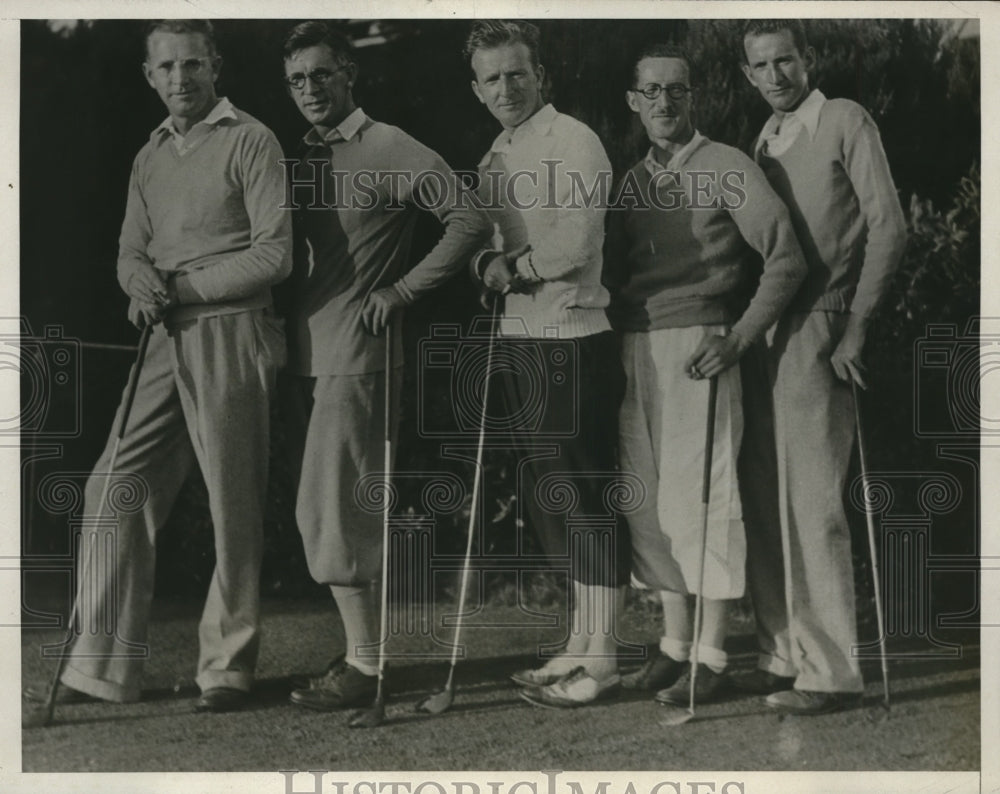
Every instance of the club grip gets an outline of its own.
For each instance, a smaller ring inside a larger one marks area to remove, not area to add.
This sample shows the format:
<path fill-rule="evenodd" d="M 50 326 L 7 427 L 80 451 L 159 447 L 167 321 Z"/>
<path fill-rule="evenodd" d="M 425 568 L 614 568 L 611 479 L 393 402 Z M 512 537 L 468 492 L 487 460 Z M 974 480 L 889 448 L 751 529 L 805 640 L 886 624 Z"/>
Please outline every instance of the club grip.
<path fill-rule="evenodd" d="M 143 328 L 139 343 L 137 357 L 131 373 L 121 420 L 118 430 L 118 438 L 121 439 L 124 435 L 129 416 L 131 411 L 137 389 L 138 379 L 147 350 L 152 330 L 152 325 L 148 324 Z"/>
<path fill-rule="evenodd" d="M 709 498 L 714 442 L 717 395 L 718 389 L 718 376 L 713 376 L 709 382 L 708 408 L 707 413 L 704 463 L 702 497 L 702 504 L 708 505 Z"/>

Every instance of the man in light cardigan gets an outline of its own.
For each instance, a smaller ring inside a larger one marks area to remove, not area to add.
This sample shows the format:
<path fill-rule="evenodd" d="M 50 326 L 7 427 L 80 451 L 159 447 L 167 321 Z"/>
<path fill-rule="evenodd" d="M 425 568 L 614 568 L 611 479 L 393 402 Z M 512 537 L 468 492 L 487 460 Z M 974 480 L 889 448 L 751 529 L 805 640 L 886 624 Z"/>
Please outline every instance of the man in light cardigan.
<path fill-rule="evenodd" d="M 660 591 L 665 633 L 644 666 L 624 678 L 625 687 L 653 691 L 658 702 L 688 704 L 692 647 L 698 643 L 697 703 L 713 699 L 721 689 L 728 660 L 723 645 L 727 633 L 729 604 L 744 593 L 745 541 L 736 468 L 742 437 L 740 358 L 774 324 L 805 276 L 804 260 L 785 207 L 759 169 L 744 153 L 710 140 L 695 130 L 690 61 L 683 51 L 671 45 L 657 43 L 638 54 L 627 102 L 642 122 L 650 142 L 649 152 L 623 178 L 609 223 L 605 279 L 612 291 L 611 321 L 623 334 L 622 357 L 629 382 L 619 421 L 621 466 L 643 478 L 648 494 L 646 505 L 629 515 L 633 547 L 633 577 L 637 585 Z M 704 617 L 699 638 L 694 636 L 692 604 L 701 575 L 702 532 L 701 505 L 709 382 L 715 376 L 718 386 L 702 596 Z M 748 304 L 744 296 L 759 270 L 759 280 Z"/>
<path fill-rule="evenodd" d="M 758 464 L 747 468 L 756 478 L 748 488 L 765 499 L 757 501 L 748 527 L 750 588 L 755 605 L 761 651 L 758 670 L 741 684 L 746 689 L 769 695 L 766 704 L 782 712 L 801 714 L 829 713 L 856 700 L 864 685 L 854 651 L 856 632 L 852 551 L 842 495 L 856 430 L 850 382 L 866 387 L 862 353 L 871 317 L 889 285 L 906 243 L 904 219 L 876 125 L 861 105 L 846 99 L 829 99 L 808 84 L 816 53 L 808 46 L 802 23 L 795 20 L 753 20 L 744 28 L 745 75 L 774 111 L 754 145 L 754 157 L 788 207 L 808 265 L 808 276 L 778 325 L 766 357 L 774 410 L 774 450 L 761 450 L 757 461 L 774 461 L 776 472 Z M 769 492 L 777 495 L 777 508 L 765 498 Z"/>
<path fill-rule="evenodd" d="M 589 187 L 610 175 L 610 165 L 599 138 L 590 128 L 543 101 L 541 90 L 544 71 L 539 61 L 539 31 L 526 22 L 485 21 L 474 24 L 465 47 L 473 74 L 472 90 L 503 128 L 480 163 L 480 194 L 497 229 L 499 249 L 485 250 L 473 262 L 476 275 L 494 295 L 508 290 L 500 326 L 502 335 L 516 345 L 516 337 L 544 351 L 545 378 L 555 377 L 554 360 L 564 361 L 561 371 L 578 372 L 578 385 L 559 405 L 550 390 L 541 424 L 530 433 L 514 427 L 514 439 L 526 462 L 519 467 L 518 502 L 525 524 L 539 536 L 545 555 L 554 560 L 571 556 L 572 604 L 569 639 L 564 653 L 547 660 L 541 668 L 521 671 L 511 676 L 527 701 L 544 706 L 571 707 L 613 695 L 619 686 L 614 629 L 629 573 L 629 543 L 626 523 L 616 514 L 611 541 L 588 529 L 570 531 L 565 515 L 548 509 L 536 487 L 547 477 L 568 479 L 580 495 L 579 514 L 600 515 L 607 512 L 598 478 L 573 477 L 595 473 L 612 477 L 616 469 L 617 413 L 623 389 L 623 377 L 615 339 L 605 312 L 610 296 L 601 283 L 603 228 L 606 206 L 572 201 L 573 176 Z M 505 372 L 504 389 L 511 416 L 538 399 L 537 384 L 528 368 Z M 553 424 L 575 423 L 575 435 L 561 435 Z M 595 552 L 574 553 L 574 549 L 593 547 Z M 547 445 L 554 451 L 542 455 L 538 447 Z M 490 197 L 503 196 L 499 206 Z"/>
<path fill-rule="evenodd" d="M 118 512 L 113 560 L 105 560 L 103 549 L 95 547 L 85 581 L 97 598 L 83 598 L 80 619 L 85 629 L 76 640 L 62 677 L 61 701 L 93 697 L 121 703 L 138 700 L 155 566 L 155 534 L 167 519 L 185 478 L 197 466 L 206 480 L 215 539 L 216 563 L 199 629 L 198 711 L 228 711 L 246 704 L 259 648 L 259 580 L 269 447 L 269 408 L 276 370 L 284 358 L 284 336 L 271 311 L 271 286 L 291 272 L 291 215 L 280 208 L 285 192 L 280 146 L 268 128 L 214 93 L 220 67 L 211 24 L 200 20 L 164 20 L 151 25 L 146 40 L 145 76 L 170 112 L 136 156 L 132 170 L 118 256 L 118 282 L 131 299 L 129 317 L 138 326 L 154 324 L 128 424 L 116 462 L 117 472 L 143 478 L 149 493 L 140 512 Z M 98 505 L 115 439 L 110 438 L 86 486 L 85 516 L 109 515 L 111 505 Z M 114 631 L 105 631 L 102 615 L 114 614 Z M 97 541 L 84 533 L 84 544 Z"/>

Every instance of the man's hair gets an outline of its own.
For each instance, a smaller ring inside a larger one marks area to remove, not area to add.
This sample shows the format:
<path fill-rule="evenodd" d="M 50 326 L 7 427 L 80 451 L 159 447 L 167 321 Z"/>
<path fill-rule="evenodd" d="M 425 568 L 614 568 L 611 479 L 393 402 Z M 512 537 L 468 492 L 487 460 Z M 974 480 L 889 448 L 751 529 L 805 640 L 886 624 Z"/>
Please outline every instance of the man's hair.
<path fill-rule="evenodd" d="M 638 78 L 638 66 L 641 61 L 648 58 L 672 58 L 682 60 L 688 69 L 689 82 L 693 82 L 693 71 L 691 59 L 685 50 L 678 45 L 671 43 L 656 42 L 645 46 L 637 53 L 633 61 L 632 78 L 633 86 L 637 84 Z"/>
<path fill-rule="evenodd" d="M 198 34 L 202 35 L 212 56 L 217 55 L 214 28 L 209 20 L 187 19 L 164 19 L 153 21 L 147 25 L 144 39 L 147 58 L 149 54 L 149 40 L 152 35 L 157 32 L 180 34 Z"/>
<path fill-rule="evenodd" d="M 779 33 L 783 31 L 790 31 L 794 44 L 800 55 L 804 55 L 809 46 L 804 25 L 800 19 L 753 19 L 747 21 L 743 27 L 742 41 L 745 42 L 748 37 Z"/>
<path fill-rule="evenodd" d="M 335 59 L 341 62 L 354 63 L 353 48 L 351 41 L 344 33 L 321 21 L 307 21 L 297 25 L 288 32 L 283 44 L 283 56 L 285 60 L 291 58 L 297 51 L 316 46 L 327 46 Z"/>
<path fill-rule="evenodd" d="M 539 66 L 539 55 L 540 31 L 534 24 L 520 20 L 482 20 L 474 23 L 466 40 L 464 51 L 465 58 L 469 64 L 475 52 L 481 49 L 490 49 L 520 43 L 527 47 L 533 68 Z"/>

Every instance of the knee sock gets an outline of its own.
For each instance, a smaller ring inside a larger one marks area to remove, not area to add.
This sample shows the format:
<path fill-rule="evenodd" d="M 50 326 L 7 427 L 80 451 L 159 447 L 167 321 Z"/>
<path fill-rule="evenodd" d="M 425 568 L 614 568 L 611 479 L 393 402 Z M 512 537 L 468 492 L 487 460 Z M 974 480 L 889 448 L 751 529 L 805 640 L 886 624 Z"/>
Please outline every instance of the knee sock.
<path fill-rule="evenodd" d="M 378 634 L 379 614 L 378 597 L 371 587 L 359 587 L 331 585 L 330 589 L 338 608 L 344 626 L 346 639 L 345 661 L 363 673 L 370 675 L 377 675 L 378 669 L 379 638 Z"/>
<path fill-rule="evenodd" d="M 726 652 L 722 649 L 709 646 L 699 643 L 698 648 L 698 662 L 707 666 L 715 673 L 720 674 L 724 672 L 728 663 L 728 657 Z"/>
<path fill-rule="evenodd" d="M 668 636 L 662 636 L 659 642 L 660 651 L 665 655 L 678 662 L 683 662 L 689 660 L 692 643 L 687 640 L 683 640 Z"/>

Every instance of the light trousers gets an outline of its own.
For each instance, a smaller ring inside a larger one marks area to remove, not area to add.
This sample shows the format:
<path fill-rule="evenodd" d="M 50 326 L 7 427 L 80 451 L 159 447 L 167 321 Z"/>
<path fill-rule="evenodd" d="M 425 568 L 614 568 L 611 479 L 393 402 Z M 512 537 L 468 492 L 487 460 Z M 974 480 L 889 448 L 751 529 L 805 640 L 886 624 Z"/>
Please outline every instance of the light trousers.
<path fill-rule="evenodd" d="M 633 582 L 649 588 L 684 594 L 695 594 L 700 572 L 703 523 L 702 493 L 705 463 L 709 381 L 691 379 L 683 366 L 707 334 L 725 332 L 723 326 L 694 326 L 623 334 L 622 355 L 628 383 L 619 423 L 621 469 L 637 474 L 645 483 L 646 499 L 641 508 L 628 514 L 633 550 Z M 737 599 L 744 593 L 746 550 L 736 467 L 743 431 L 740 376 L 737 366 L 719 374 L 709 500 L 703 596 L 714 599 Z"/>
<path fill-rule="evenodd" d="M 844 504 L 844 489 L 855 437 L 855 422 L 850 385 L 837 379 L 829 359 L 843 333 L 848 315 L 830 312 L 788 314 L 780 320 L 765 355 L 766 380 L 759 367 L 755 376 L 751 358 L 743 365 L 748 395 L 747 424 L 741 468 L 748 541 L 748 583 L 755 608 L 761 652 L 759 667 L 781 676 L 794 676 L 796 689 L 832 692 L 855 692 L 863 690 L 863 681 L 853 649 L 857 642 L 851 540 Z M 773 399 L 773 435 L 769 429 L 768 398 Z"/>
<path fill-rule="evenodd" d="M 112 434 L 86 485 L 83 542 L 80 564 L 86 585 L 80 611 L 81 629 L 61 680 L 68 686 L 107 700 L 131 701 L 139 698 L 149 615 L 154 589 L 156 531 L 165 523 L 188 473 L 197 465 L 205 479 L 214 533 L 216 563 L 199 627 L 200 650 L 196 681 L 203 690 L 221 686 L 249 690 L 259 647 L 259 578 L 261 561 L 263 511 L 268 478 L 269 408 L 275 373 L 284 356 L 283 332 L 267 310 L 257 310 L 193 319 L 168 330 L 161 324 L 154 329 L 139 377 L 135 399 L 115 464 L 115 473 L 141 478 L 148 493 L 139 510 L 115 509 L 115 497 L 100 505 L 114 443 Z M 118 427 L 125 394 L 113 427 Z"/>

